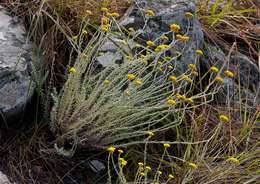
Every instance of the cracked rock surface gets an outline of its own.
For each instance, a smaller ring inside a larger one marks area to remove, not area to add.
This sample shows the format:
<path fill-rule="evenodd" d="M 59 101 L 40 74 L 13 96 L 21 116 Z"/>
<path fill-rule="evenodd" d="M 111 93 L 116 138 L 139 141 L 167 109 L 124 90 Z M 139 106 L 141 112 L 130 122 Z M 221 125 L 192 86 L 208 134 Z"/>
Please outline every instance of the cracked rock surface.
<path fill-rule="evenodd" d="M 24 29 L 22 25 L 16 20 L 7 13 L 4 8 L 0 6 L 0 71 L 0 122 L 6 122 L 13 121 L 19 118 L 20 113 L 23 111 L 24 107 L 31 97 L 32 97 L 33 85 L 30 78 L 29 73 L 31 63 L 32 51 L 32 46 L 26 42 L 26 37 Z"/>
<path fill-rule="evenodd" d="M 193 1 L 187 0 L 155 0 L 151 1 L 145 0 L 138 0 L 121 20 L 119 25 L 127 29 L 134 28 L 135 32 L 134 38 L 129 40 L 130 42 L 128 46 L 116 41 L 123 38 L 118 35 L 110 35 L 109 39 L 104 44 L 100 50 L 104 54 L 98 57 L 97 61 L 105 67 L 108 66 L 123 62 L 127 59 L 122 51 L 123 50 L 129 53 L 134 52 L 136 44 L 146 45 L 146 40 L 158 40 L 161 36 L 165 35 L 169 37 L 168 43 L 172 42 L 173 35 L 170 31 L 170 24 L 178 24 L 181 28 L 180 34 L 186 35 L 190 37 L 190 40 L 185 44 L 180 42 L 176 43 L 176 47 L 170 50 L 169 56 L 174 56 L 181 52 L 182 54 L 177 58 L 178 64 L 177 66 L 180 71 L 186 71 L 188 64 L 193 63 L 196 55 L 196 50 L 201 48 L 203 46 L 204 38 L 202 28 L 196 16 L 189 19 L 185 17 L 185 12 L 191 12 L 195 14 L 196 7 Z M 151 17 L 147 17 L 144 12 L 148 9 L 152 9 L 155 13 L 155 15 Z"/>

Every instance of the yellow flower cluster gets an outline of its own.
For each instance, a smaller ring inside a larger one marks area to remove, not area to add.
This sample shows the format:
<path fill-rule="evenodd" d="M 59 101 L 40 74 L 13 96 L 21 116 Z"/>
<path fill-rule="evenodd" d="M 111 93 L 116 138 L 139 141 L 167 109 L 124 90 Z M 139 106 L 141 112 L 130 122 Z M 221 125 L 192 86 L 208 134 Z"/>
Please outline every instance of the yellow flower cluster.
<path fill-rule="evenodd" d="M 188 67 L 191 71 L 197 71 L 196 65 L 194 64 L 189 64 Z"/>
<path fill-rule="evenodd" d="M 219 71 L 219 69 L 217 67 L 213 66 L 210 68 L 210 71 L 214 73 L 218 73 Z"/>
<path fill-rule="evenodd" d="M 191 78 L 189 76 L 185 75 L 183 75 L 182 78 L 183 80 L 189 83 L 192 83 L 193 82 Z"/>
<path fill-rule="evenodd" d="M 174 179 L 174 178 L 173 174 L 170 174 L 168 175 L 169 179 Z"/>
<path fill-rule="evenodd" d="M 153 137 L 155 135 L 152 131 L 148 131 L 147 134 L 150 136 L 148 137 Z"/>
<path fill-rule="evenodd" d="M 152 170 L 150 166 L 146 166 L 145 168 L 147 171 L 148 172 Z"/>
<path fill-rule="evenodd" d="M 223 77 L 222 79 L 220 76 L 217 76 L 215 79 L 216 82 L 220 83 L 224 83 Z"/>
<path fill-rule="evenodd" d="M 200 55 L 204 55 L 203 51 L 201 50 L 196 50 L 196 54 L 202 56 Z"/>
<path fill-rule="evenodd" d="M 171 76 L 170 75 L 169 80 L 175 83 L 177 83 L 177 77 L 175 76 Z"/>
<path fill-rule="evenodd" d="M 179 33 L 179 32 L 181 28 L 178 24 L 171 24 L 170 27 L 171 31 L 176 32 L 174 33 Z"/>
<path fill-rule="evenodd" d="M 144 83 L 140 80 L 135 80 L 134 82 L 137 87 L 138 85 L 138 87 L 142 85 Z"/>
<path fill-rule="evenodd" d="M 222 122 L 229 122 L 230 118 L 226 115 L 223 115 L 223 114 L 219 116 L 219 120 Z"/>
<path fill-rule="evenodd" d="M 93 15 L 92 11 L 88 10 L 85 11 L 85 16 L 92 16 Z"/>
<path fill-rule="evenodd" d="M 193 17 L 193 13 L 189 12 L 186 12 L 185 15 L 186 18 L 190 18 Z"/>
<path fill-rule="evenodd" d="M 109 153 L 113 153 L 116 149 L 115 147 L 111 146 L 107 148 L 107 150 Z"/>
<path fill-rule="evenodd" d="M 110 22 L 109 18 L 117 18 L 121 15 L 119 13 L 115 12 L 110 13 L 108 8 L 106 7 L 102 7 L 101 10 L 104 14 L 104 17 L 101 18 L 101 30 L 107 32 L 110 30 L 111 26 L 111 20 Z"/>
<path fill-rule="evenodd" d="M 184 101 L 186 100 L 186 96 L 184 95 L 182 95 L 178 93 L 176 94 L 176 98 L 177 98 Z"/>
<path fill-rule="evenodd" d="M 174 99 L 170 98 L 167 100 L 167 105 L 173 106 L 177 103 L 176 102 Z"/>
<path fill-rule="evenodd" d="M 234 164 L 239 165 L 240 163 L 240 162 L 237 158 L 233 157 L 230 157 L 226 160 Z"/>
<path fill-rule="evenodd" d="M 234 73 L 233 72 L 229 70 L 225 70 L 224 74 L 225 74 L 226 77 L 233 78 L 234 77 Z"/>
<path fill-rule="evenodd" d="M 165 143 L 164 145 L 163 143 L 163 145 L 165 149 L 170 148 L 170 144 Z"/>
<path fill-rule="evenodd" d="M 147 10 L 146 11 L 146 15 L 150 17 L 151 17 L 155 16 L 155 12 L 153 10 L 149 9 Z"/>
<path fill-rule="evenodd" d="M 70 67 L 69 69 L 69 73 L 76 73 L 76 68 L 74 67 Z"/>
<path fill-rule="evenodd" d="M 189 41 L 190 37 L 185 35 L 177 34 L 176 37 L 177 39 L 185 43 Z"/>
<path fill-rule="evenodd" d="M 193 169 L 197 169 L 198 168 L 197 164 L 193 163 L 194 162 L 189 162 L 188 165 Z"/>
<path fill-rule="evenodd" d="M 110 83 L 110 81 L 109 80 L 105 80 L 104 83 L 107 87 Z"/>
<path fill-rule="evenodd" d="M 155 43 L 152 41 L 150 40 L 146 42 L 147 46 L 150 47 L 155 46 Z"/>
<path fill-rule="evenodd" d="M 122 166 L 126 166 L 127 165 L 127 161 L 123 158 L 119 157 L 119 159 L 118 159 L 120 163 Z"/>
<path fill-rule="evenodd" d="M 162 51 L 170 48 L 170 46 L 165 44 L 163 44 L 158 46 L 157 46 L 155 50 L 155 52 L 161 52 Z"/>
<path fill-rule="evenodd" d="M 127 74 L 127 78 L 130 80 L 134 80 L 136 77 L 136 75 L 134 74 L 129 73 L 131 74 Z"/>

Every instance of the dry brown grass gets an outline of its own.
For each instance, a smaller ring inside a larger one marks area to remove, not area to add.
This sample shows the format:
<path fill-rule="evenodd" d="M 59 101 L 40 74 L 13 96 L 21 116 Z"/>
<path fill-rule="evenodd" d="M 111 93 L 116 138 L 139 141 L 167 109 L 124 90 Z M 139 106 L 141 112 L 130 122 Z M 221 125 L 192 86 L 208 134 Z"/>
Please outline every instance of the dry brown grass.
<path fill-rule="evenodd" d="M 218 1 L 208 0 L 210 1 L 198 1 L 198 11 L 200 18 L 202 24 L 207 37 L 213 42 L 229 51 L 232 44 L 235 42 L 237 43 L 237 51 L 238 51 L 248 56 L 257 63 L 259 57 L 259 46 L 260 42 L 259 38 L 260 32 L 259 23 L 260 11 L 260 4 L 258 1 L 250 0 L 246 1 L 242 0 Z"/>

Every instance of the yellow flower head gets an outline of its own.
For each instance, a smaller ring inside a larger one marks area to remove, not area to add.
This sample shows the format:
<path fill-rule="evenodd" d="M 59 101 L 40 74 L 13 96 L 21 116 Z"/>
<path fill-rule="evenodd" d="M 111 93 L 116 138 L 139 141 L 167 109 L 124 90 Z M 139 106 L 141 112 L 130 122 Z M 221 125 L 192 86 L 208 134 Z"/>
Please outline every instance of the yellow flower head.
<path fill-rule="evenodd" d="M 177 98 L 181 100 L 185 100 L 184 101 L 186 100 L 186 96 L 184 95 L 182 95 L 178 93 L 176 94 L 176 98 Z"/>
<path fill-rule="evenodd" d="M 108 17 L 112 17 L 112 13 L 106 12 L 106 16 Z"/>
<path fill-rule="evenodd" d="M 188 76 L 187 75 L 183 75 L 182 79 L 190 83 L 192 83 L 192 79 Z"/>
<path fill-rule="evenodd" d="M 193 98 L 186 98 L 185 101 L 191 104 L 195 102 L 191 99 Z"/>
<path fill-rule="evenodd" d="M 181 34 L 177 34 L 176 37 L 176 39 L 180 40 L 182 37 L 182 35 Z"/>
<path fill-rule="evenodd" d="M 171 47 L 168 45 L 163 44 L 158 46 L 157 46 L 155 50 L 155 52 L 159 52 L 166 49 L 169 49 Z"/>
<path fill-rule="evenodd" d="M 142 172 L 141 171 L 140 176 L 145 176 L 144 172 Z"/>
<path fill-rule="evenodd" d="M 160 176 L 162 173 L 162 171 L 158 170 L 157 172 Z"/>
<path fill-rule="evenodd" d="M 170 148 L 170 144 L 165 143 L 164 145 L 163 143 L 163 145 L 165 149 Z"/>
<path fill-rule="evenodd" d="M 69 73 L 76 73 L 76 68 L 74 67 L 70 67 L 69 69 Z"/>
<path fill-rule="evenodd" d="M 122 167 L 123 166 L 127 165 L 127 161 L 125 160 L 121 162 Z"/>
<path fill-rule="evenodd" d="M 140 86 L 144 83 L 140 80 L 135 80 L 134 82 L 136 86 Z"/>
<path fill-rule="evenodd" d="M 150 136 L 148 137 L 153 137 L 155 135 L 152 131 L 148 131 L 147 134 Z"/>
<path fill-rule="evenodd" d="M 198 168 L 197 164 L 190 162 L 187 164 L 193 169 L 197 169 Z"/>
<path fill-rule="evenodd" d="M 224 74 L 228 77 L 231 78 L 233 78 L 234 77 L 234 73 L 233 72 L 229 70 L 225 70 Z"/>
<path fill-rule="evenodd" d="M 139 167 L 143 167 L 144 166 L 143 162 L 139 162 L 138 165 Z"/>
<path fill-rule="evenodd" d="M 185 15 L 186 18 L 190 18 L 193 17 L 193 13 L 189 12 L 186 12 Z"/>
<path fill-rule="evenodd" d="M 180 41 L 184 42 L 188 42 L 190 38 L 189 36 L 182 36 L 180 39 Z"/>
<path fill-rule="evenodd" d="M 177 77 L 175 76 L 171 76 L 170 75 L 169 80 L 175 83 L 177 82 Z"/>
<path fill-rule="evenodd" d="M 169 179 L 174 179 L 174 176 L 171 174 L 168 175 Z"/>
<path fill-rule="evenodd" d="M 107 150 L 109 153 L 113 153 L 116 149 L 115 147 L 111 146 L 107 148 Z"/>
<path fill-rule="evenodd" d="M 226 160 L 228 161 L 234 164 L 235 164 L 239 165 L 240 163 L 240 162 L 237 158 L 231 157 L 230 157 Z"/>
<path fill-rule="evenodd" d="M 107 87 L 110 83 L 110 81 L 109 80 L 105 80 L 104 83 Z"/>
<path fill-rule="evenodd" d="M 101 19 L 101 23 L 107 25 L 105 24 L 109 24 L 109 19 L 106 17 L 102 17 Z"/>
<path fill-rule="evenodd" d="M 87 36 L 88 32 L 87 30 L 83 30 L 82 32 L 85 36 L 86 34 Z"/>
<path fill-rule="evenodd" d="M 172 65 L 168 65 L 167 67 L 170 71 L 171 70 L 174 68 Z"/>
<path fill-rule="evenodd" d="M 216 67 L 214 66 L 213 65 L 210 69 L 211 72 L 218 73 L 219 71 L 220 70 Z"/>
<path fill-rule="evenodd" d="M 220 115 L 219 118 L 220 121 L 223 122 L 229 122 L 230 118 L 226 115 Z"/>
<path fill-rule="evenodd" d="M 121 149 L 120 149 L 117 151 L 121 154 L 125 152 Z"/>
<path fill-rule="evenodd" d="M 152 41 L 150 40 L 146 42 L 147 46 L 150 47 L 154 46 L 156 44 Z"/>
<path fill-rule="evenodd" d="M 176 32 L 174 33 L 179 33 L 180 29 L 181 29 L 179 25 L 177 24 L 171 24 L 170 27 L 171 31 Z"/>
<path fill-rule="evenodd" d="M 124 158 L 120 158 L 118 159 L 123 167 L 124 166 L 128 163 L 127 162 Z"/>
<path fill-rule="evenodd" d="M 136 77 L 136 75 L 134 74 L 127 74 L 127 78 L 130 80 L 134 80 Z"/>
<path fill-rule="evenodd" d="M 119 13 L 114 12 L 110 14 L 112 15 L 110 16 L 117 18 L 120 16 Z"/>
<path fill-rule="evenodd" d="M 145 167 L 147 171 L 151 171 L 152 170 L 150 166 L 147 166 Z"/>
<path fill-rule="evenodd" d="M 131 27 L 127 29 L 129 30 L 127 31 L 131 32 L 135 32 L 134 28 L 132 27 Z"/>
<path fill-rule="evenodd" d="M 108 13 L 108 8 L 104 7 L 103 8 L 102 6 L 101 11 L 106 13 L 107 11 Z"/>
<path fill-rule="evenodd" d="M 194 64 L 189 64 L 188 67 L 190 70 L 195 71 L 197 70 L 196 65 Z"/>
<path fill-rule="evenodd" d="M 222 78 L 218 76 L 215 78 L 216 83 L 217 82 L 222 83 L 224 82 L 223 78 Z"/>
<path fill-rule="evenodd" d="M 107 32 L 110 30 L 110 25 L 108 24 L 104 25 L 102 25 L 101 28 L 102 31 Z"/>
<path fill-rule="evenodd" d="M 147 10 L 146 11 L 147 16 L 151 17 L 155 16 L 155 12 L 153 10 L 149 9 Z"/>
<path fill-rule="evenodd" d="M 167 100 L 167 105 L 168 105 L 172 106 L 176 104 L 176 101 L 170 98 Z"/>
<path fill-rule="evenodd" d="M 94 14 L 89 10 L 86 10 L 85 13 L 86 16 L 90 16 Z"/>
<path fill-rule="evenodd" d="M 131 96 L 131 92 L 128 90 L 126 90 L 125 93 L 126 96 Z"/>
<path fill-rule="evenodd" d="M 196 50 L 196 54 L 199 55 L 204 55 L 203 51 L 201 50 Z"/>
<path fill-rule="evenodd" d="M 163 62 L 161 61 L 156 62 L 159 64 L 157 65 L 163 65 Z"/>

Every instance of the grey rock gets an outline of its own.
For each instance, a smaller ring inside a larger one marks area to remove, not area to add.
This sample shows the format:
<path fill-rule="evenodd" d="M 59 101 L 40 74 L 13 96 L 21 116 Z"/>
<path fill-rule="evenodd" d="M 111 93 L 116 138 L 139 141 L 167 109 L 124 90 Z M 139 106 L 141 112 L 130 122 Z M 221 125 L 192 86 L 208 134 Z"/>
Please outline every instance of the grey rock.
<path fill-rule="evenodd" d="M 138 0 L 135 4 L 120 21 L 119 25 L 127 29 L 131 27 L 135 29 L 136 35 L 133 35 L 133 39 L 130 39 L 130 43 L 127 50 L 122 49 L 122 44 L 118 46 L 116 43 L 116 45 L 112 42 L 110 40 L 120 39 L 120 36 L 111 35 L 107 42 L 103 45 L 101 49 L 105 56 L 113 63 L 117 60 L 124 59 L 125 61 L 125 53 L 131 53 L 133 54 L 136 43 L 142 45 L 146 45 L 146 40 L 156 40 L 160 37 L 166 33 L 168 33 L 167 35 L 170 39 L 168 43 L 172 42 L 173 36 L 170 32 L 170 25 L 174 23 L 179 24 L 181 28 L 181 34 L 185 34 L 189 36 L 190 40 L 185 44 L 178 42 L 174 48 L 169 51 L 169 56 L 173 56 L 176 55 L 176 52 L 182 52 L 181 56 L 177 58 L 178 63 L 177 68 L 182 72 L 187 70 L 187 65 L 194 62 L 196 55 L 195 51 L 201 48 L 204 40 L 202 28 L 198 20 L 195 16 L 189 19 L 185 17 L 185 12 L 191 12 L 195 14 L 195 5 L 193 1 L 187 0 L 152 0 L 154 1 L 146 0 Z M 155 12 L 155 16 L 149 17 L 145 15 L 145 10 L 151 9 Z M 99 57 L 97 62 L 104 63 L 105 57 Z M 116 58 L 114 60 L 111 58 Z M 160 44 L 158 40 L 158 44 Z"/>
<path fill-rule="evenodd" d="M 25 32 L 22 25 L 18 23 L 13 21 L 12 17 L 8 15 L 6 11 L 0 5 L 0 71 L 0 120 L 9 121 L 19 118 L 19 114 L 22 112 L 25 105 L 32 96 L 33 88 L 33 84 L 30 79 L 29 72 L 30 67 L 31 63 L 32 51 L 32 45 L 26 43 L 26 39 Z"/>
<path fill-rule="evenodd" d="M 6 175 L 4 175 L 0 170 L 0 184 L 12 184 L 9 180 Z"/>
<path fill-rule="evenodd" d="M 99 173 L 105 169 L 106 169 L 105 165 L 101 162 L 97 160 L 92 160 L 89 162 L 89 166 L 93 172 L 98 173 Z"/>
<path fill-rule="evenodd" d="M 240 53 L 235 53 L 231 55 L 229 60 L 224 68 L 224 69 L 229 69 L 235 73 L 235 79 L 225 79 L 224 83 L 224 87 L 218 96 L 218 101 L 223 101 L 228 94 L 230 99 L 239 100 L 239 94 L 247 98 L 251 103 L 251 105 L 255 106 L 260 103 L 260 68 L 249 58 L 247 56 Z M 223 51 L 223 50 L 212 45 L 207 45 L 207 50 L 206 54 L 207 58 L 201 62 L 203 66 L 208 70 L 213 65 L 218 66 L 216 67 L 221 68 L 228 54 L 228 51 Z"/>

